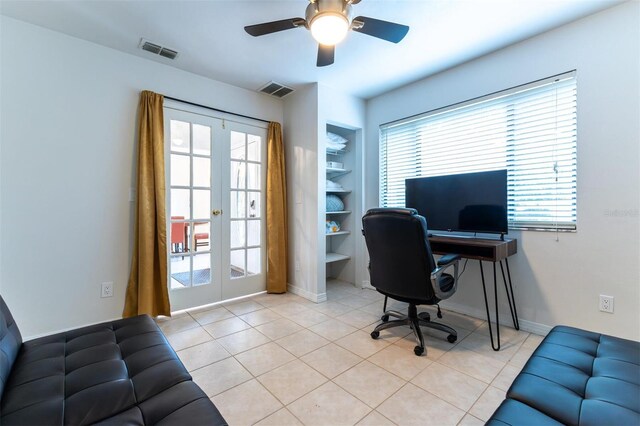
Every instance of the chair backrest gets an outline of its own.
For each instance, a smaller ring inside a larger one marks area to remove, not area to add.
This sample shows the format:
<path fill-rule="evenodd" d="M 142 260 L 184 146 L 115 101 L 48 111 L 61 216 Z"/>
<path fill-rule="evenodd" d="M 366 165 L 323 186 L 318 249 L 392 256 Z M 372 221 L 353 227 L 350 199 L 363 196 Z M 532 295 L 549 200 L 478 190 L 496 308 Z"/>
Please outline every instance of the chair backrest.
<path fill-rule="evenodd" d="M 392 208 L 376 208 L 368 211 L 363 218 L 363 230 L 370 259 L 370 273 L 371 285 L 385 294 L 409 300 L 419 300 L 426 304 L 436 299 L 430 281 L 430 274 L 436 267 L 428 240 L 427 225 L 425 218 L 417 214 L 416 209 Z"/>
<path fill-rule="evenodd" d="M 19 329 L 1 295 L 0 298 L 0 401 L 9 375 L 18 353 L 22 344 L 22 338 Z"/>
<path fill-rule="evenodd" d="M 175 223 L 171 223 L 171 244 L 185 244 L 185 231 L 186 223 L 182 222 Z M 171 220 L 184 220 L 184 216 L 171 216 Z"/>

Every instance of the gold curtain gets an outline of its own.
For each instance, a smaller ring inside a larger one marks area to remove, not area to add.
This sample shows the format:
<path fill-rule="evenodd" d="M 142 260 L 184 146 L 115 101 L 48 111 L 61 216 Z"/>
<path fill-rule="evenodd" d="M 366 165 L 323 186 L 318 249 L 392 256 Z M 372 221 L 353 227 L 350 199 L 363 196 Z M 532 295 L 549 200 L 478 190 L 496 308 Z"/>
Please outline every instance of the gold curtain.
<path fill-rule="evenodd" d="M 138 172 L 134 238 L 134 248 L 124 308 L 123 317 L 128 317 L 144 314 L 153 316 L 170 315 L 170 308 L 167 284 L 167 263 L 165 193 L 164 132 L 163 107 L 163 96 L 149 91 L 143 91 L 140 95 L 138 129 L 138 157 L 137 168 Z"/>
<path fill-rule="evenodd" d="M 268 128 L 267 151 L 267 192 L 266 196 L 267 202 L 266 210 L 267 232 L 267 261 L 268 265 L 267 278 L 267 293 L 283 293 L 287 291 L 287 264 L 288 248 L 287 235 L 288 231 L 287 224 L 287 212 L 285 166 L 284 148 L 282 138 L 281 123 L 271 122 Z"/>

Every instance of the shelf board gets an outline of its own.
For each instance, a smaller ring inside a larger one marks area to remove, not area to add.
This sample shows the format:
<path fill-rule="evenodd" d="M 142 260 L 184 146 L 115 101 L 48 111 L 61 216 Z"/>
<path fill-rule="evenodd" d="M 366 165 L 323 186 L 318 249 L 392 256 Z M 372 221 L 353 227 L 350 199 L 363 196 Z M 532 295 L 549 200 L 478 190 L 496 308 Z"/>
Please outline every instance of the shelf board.
<path fill-rule="evenodd" d="M 331 263 L 339 261 L 349 260 L 350 256 L 345 255 L 337 253 L 326 253 L 326 263 Z"/>
<path fill-rule="evenodd" d="M 327 238 L 329 236 L 341 235 L 345 235 L 350 234 L 350 231 L 338 231 L 336 232 L 326 233 Z"/>
<path fill-rule="evenodd" d="M 352 211 L 348 211 L 344 210 L 345 211 L 327 211 L 326 213 L 327 215 L 338 214 L 350 214 L 351 212 Z"/>
<path fill-rule="evenodd" d="M 326 171 L 327 177 L 333 179 L 341 177 L 350 173 L 351 173 L 351 170 L 343 169 L 327 168 Z"/>
<path fill-rule="evenodd" d="M 331 155 L 341 155 L 346 153 L 349 152 L 346 148 L 341 150 L 326 148 L 326 154 Z"/>
<path fill-rule="evenodd" d="M 353 192 L 351 190 L 339 189 L 326 189 L 326 192 L 329 193 L 349 193 Z"/>
<path fill-rule="evenodd" d="M 352 171 L 347 169 L 341 168 L 336 168 L 326 167 L 326 172 L 329 173 L 347 173 Z"/>

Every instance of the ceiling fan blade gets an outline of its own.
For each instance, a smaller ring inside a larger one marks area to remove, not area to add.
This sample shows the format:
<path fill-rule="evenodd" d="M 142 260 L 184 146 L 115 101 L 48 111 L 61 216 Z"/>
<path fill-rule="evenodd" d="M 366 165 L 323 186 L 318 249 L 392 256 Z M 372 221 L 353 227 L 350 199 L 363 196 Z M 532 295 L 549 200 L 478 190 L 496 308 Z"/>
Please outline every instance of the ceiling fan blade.
<path fill-rule="evenodd" d="M 362 16 L 358 16 L 352 20 L 353 30 L 354 31 L 395 43 L 399 42 L 405 37 L 409 30 L 408 26 L 391 22 L 376 19 Z M 362 27 L 358 27 L 361 23 Z"/>
<path fill-rule="evenodd" d="M 296 28 L 300 26 L 304 26 L 307 22 L 301 18 L 291 18 L 289 19 L 281 20 L 246 26 L 244 28 L 247 33 L 255 37 L 290 29 Z"/>
<path fill-rule="evenodd" d="M 319 44 L 317 60 L 317 67 L 321 67 L 330 65 L 334 63 L 335 46 L 330 46 Z"/>

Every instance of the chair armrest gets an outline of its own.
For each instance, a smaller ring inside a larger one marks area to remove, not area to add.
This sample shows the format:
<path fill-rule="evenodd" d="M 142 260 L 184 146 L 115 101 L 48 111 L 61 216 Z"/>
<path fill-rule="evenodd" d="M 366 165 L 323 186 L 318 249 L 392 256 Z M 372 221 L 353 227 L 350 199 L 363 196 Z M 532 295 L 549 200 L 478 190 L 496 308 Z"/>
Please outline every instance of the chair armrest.
<path fill-rule="evenodd" d="M 437 265 L 438 267 L 445 266 L 461 258 L 459 254 L 447 254 L 445 255 L 444 255 L 438 260 Z"/>
<path fill-rule="evenodd" d="M 432 272 L 430 277 L 432 288 L 436 296 L 441 300 L 447 299 L 457 291 L 459 261 L 461 257 L 457 254 L 448 254 L 441 257 L 437 263 L 437 268 Z M 454 283 L 451 289 L 447 292 L 443 292 L 439 285 L 440 278 L 446 269 L 450 268 L 452 265 L 454 268 L 454 273 L 453 275 Z"/>

